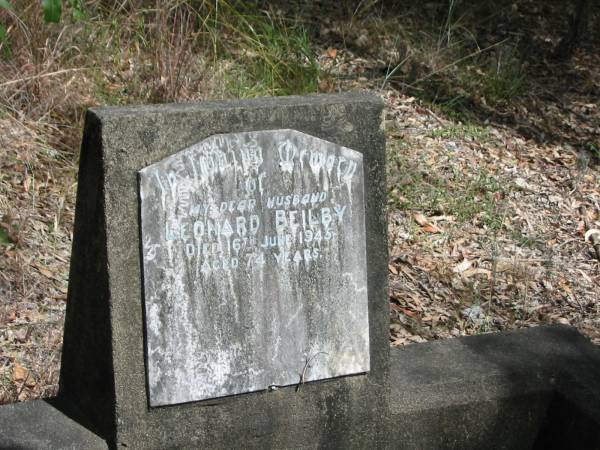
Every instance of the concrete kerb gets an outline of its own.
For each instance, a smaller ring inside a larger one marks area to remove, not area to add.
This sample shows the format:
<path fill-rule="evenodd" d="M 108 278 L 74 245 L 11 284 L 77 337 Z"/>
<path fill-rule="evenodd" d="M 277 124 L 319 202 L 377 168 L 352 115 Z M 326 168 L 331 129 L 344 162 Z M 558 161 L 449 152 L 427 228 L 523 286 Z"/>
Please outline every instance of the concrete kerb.
<path fill-rule="evenodd" d="M 390 409 L 381 408 L 370 420 L 384 422 L 387 430 L 387 440 L 381 448 L 410 449 L 544 448 L 600 448 L 600 350 L 591 344 L 572 327 L 552 326 L 412 345 L 391 351 L 391 378 Z M 40 400 L 0 407 L 0 448 L 23 449 L 45 449 L 108 448 L 106 443 L 45 401 Z"/>

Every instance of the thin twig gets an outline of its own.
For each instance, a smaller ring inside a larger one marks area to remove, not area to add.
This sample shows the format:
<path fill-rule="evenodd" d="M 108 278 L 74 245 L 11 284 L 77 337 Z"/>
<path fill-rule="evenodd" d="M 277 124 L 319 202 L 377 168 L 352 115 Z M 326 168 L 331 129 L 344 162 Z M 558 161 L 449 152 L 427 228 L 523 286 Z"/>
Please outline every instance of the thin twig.
<path fill-rule="evenodd" d="M 467 55 L 453 62 L 446 65 L 441 68 L 430 73 L 418 79 L 412 83 L 407 86 L 412 87 L 417 84 L 453 66 L 462 62 L 463 61 L 478 55 L 499 45 L 500 45 L 509 40 L 509 37 L 503 40 L 495 43 L 483 49 L 478 49 L 478 50 Z"/>
<path fill-rule="evenodd" d="M 305 383 L 305 377 L 307 369 L 308 368 L 310 363 L 317 355 L 321 354 L 328 355 L 328 353 L 324 352 L 317 352 L 308 359 L 307 359 L 302 372 L 300 376 L 300 380 L 296 388 L 296 392 L 299 390 L 301 385 Z"/>
<path fill-rule="evenodd" d="M 429 108 L 425 107 L 424 106 L 425 111 L 435 119 L 440 125 L 444 126 L 448 123 L 446 122 L 445 122 Z"/>
<path fill-rule="evenodd" d="M 497 279 L 497 273 L 498 251 L 499 253 L 498 244 L 498 232 L 502 229 L 507 213 L 507 208 L 504 206 L 500 223 L 500 228 L 494 230 L 492 242 L 492 254 L 491 258 L 492 264 L 492 271 L 490 281 L 490 294 L 487 302 L 486 311 L 486 316 L 488 315 L 490 310 L 493 299 L 495 295 L 495 288 Z"/>
<path fill-rule="evenodd" d="M 2 83 L 0 83 L 0 87 L 4 87 L 22 82 L 29 81 L 37 79 L 44 78 L 71 72 L 75 72 L 89 70 L 92 68 L 83 67 L 85 68 L 76 68 L 64 69 L 53 72 L 48 73 L 44 73 L 22 78 L 9 81 Z"/>
<path fill-rule="evenodd" d="M 30 373 L 28 369 L 26 375 L 26 376 L 23 382 L 17 392 L 16 398 L 18 399 L 21 394 L 23 391 L 26 385 L 26 384 L 30 377 Z"/>
<path fill-rule="evenodd" d="M 409 53 L 404 59 L 391 70 L 391 72 L 386 73 L 382 84 L 380 88 L 380 91 L 384 89 L 385 85 L 388 81 L 395 73 L 399 68 L 405 64 L 408 59 L 413 55 Z M 388 65 L 388 69 L 389 71 L 389 67 Z"/>
<path fill-rule="evenodd" d="M 560 248 L 568 244 L 575 242 L 580 242 L 580 240 L 579 238 L 575 238 L 573 239 L 569 239 L 564 241 L 559 244 L 556 245 L 557 248 Z"/>

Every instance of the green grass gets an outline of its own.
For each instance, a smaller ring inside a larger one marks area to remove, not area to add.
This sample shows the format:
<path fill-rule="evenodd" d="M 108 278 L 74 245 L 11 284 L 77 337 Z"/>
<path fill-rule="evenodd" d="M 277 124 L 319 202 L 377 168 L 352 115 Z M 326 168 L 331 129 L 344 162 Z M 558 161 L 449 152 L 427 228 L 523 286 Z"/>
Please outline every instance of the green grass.
<path fill-rule="evenodd" d="M 469 97 L 478 102 L 483 102 L 489 107 L 494 108 L 506 106 L 513 99 L 523 95 L 526 89 L 526 79 L 523 73 L 519 62 L 515 60 L 511 60 L 507 63 L 509 65 L 500 69 L 487 69 L 480 66 L 473 67 L 471 66 L 464 67 L 458 77 L 458 84 L 461 91 L 472 93 Z M 494 65 L 499 65 L 501 61 L 493 60 L 491 56 L 487 59 L 489 60 L 479 64 L 489 64 L 490 60 Z"/>
<path fill-rule="evenodd" d="M 453 124 L 443 128 L 434 130 L 431 132 L 430 136 L 436 138 L 438 137 L 443 138 L 468 139 L 468 140 L 481 142 L 486 140 L 489 136 L 489 131 L 483 127 L 471 124 Z"/>
<path fill-rule="evenodd" d="M 531 249 L 537 249 L 541 251 L 547 251 L 547 247 L 543 239 L 537 236 L 525 234 L 518 230 L 513 230 L 510 235 L 511 239 L 516 242 L 519 246 L 524 247 Z"/>
<path fill-rule="evenodd" d="M 11 241 L 7 231 L 1 226 L 0 227 L 0 245 L 3 244 L 7 244 L 11 243 Z"/>
<path fill-rule="evenodd" d="M 590 142 L 586 143 L 585 148 L 591 153 L 592 157 L 596 162 L 600 163 L 600 143 L 595 143 Z"/>
<path fill-rule="evenodd" d="M 421 89 L 414 94 L 424 101 L 441 110 L 450 117 L 465 122 L 471 121 L 477 112 L 492 110 L 509 106 L 511 101 L 525 94 L 529 88 L 527 78 L 521 69 L 518 62 L 509 62 L 515 66 L 506 67 L 501 70 L 491 70 L 486 67 L 491 63 L 497 63 L 491 55 L 487 58 L 480 58 L 481 61 L 474 65 L 460 64 L 453 73 L 434 76 L 425 80 L 418 84 Z"/>
<path fill-rule="evenodd" d="M 320 69 L 307 31 L 304 26 L 296 22 L 287 20 L 279 16 L 267 14 L 256 14 L 252 12 L 247 15 L 234 13 L 234 22 L 226 26 L 235 34 L 242 44 L 243 49 L 237 61 L 245 73 L 236 77 L 236 81 L 241 82 L 241 86 L 238 90 L 244 97 L 251 93 L 277 95 L 302 94 L 317 91 Z"/>
<path fill-rule="evenodd" d="M 496 198 L 497 193 L 506 194 L 507 185 L 499 178 L 483 170 L 479 170 L 474 176 L 465 178 L 465 174 L 457 169 L 452 168 L 441 174 L 432 173 L 426 166 L 421 166 L 405 157 L 396 149 L 392 148 L 389 153 L 389 161 L 388 178 L 390 182 L 390 207 L 402 210 L 416 210 L 425 211 L 431 214 L 441 214 L 454 216 L 458 223 L 468 222 L 477 218 L 490 230 L 500 230 L 503 226 L 504 212 Z"/>

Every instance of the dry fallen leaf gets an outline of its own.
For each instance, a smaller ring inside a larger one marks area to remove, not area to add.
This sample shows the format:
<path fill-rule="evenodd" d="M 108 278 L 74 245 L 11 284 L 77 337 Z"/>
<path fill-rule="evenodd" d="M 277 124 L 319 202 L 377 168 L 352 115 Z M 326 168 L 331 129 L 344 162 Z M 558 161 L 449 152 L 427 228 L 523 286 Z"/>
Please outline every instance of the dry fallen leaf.
<path fill-rule="evenodd" d="M 423 227 L 423 230 L 429 233 L 440 233 L 441 231 L 441 229 L 435 225 L 431 224 L 429 225 L 425 225 L 427 226 Z"/>
<path fill-rule="evenodd" d="M 585 233 L 584 238 L 585 242 L 592 241 L 590 242 L 594 242 L 594 239 L 596 239 L 600 238 L 600 229 L 590 229 Z M 596 234 L 599 237 L 597 238 L 593 238 Z"/>
<path fill-rule="evenodd" d="M 461 274 L 464 279 L 467 279 L 475 275 L 482 274 L 486 275 L 488 279 L 491 279 L 491 271 L 487 269 L 481 268 L 473 268 L 475 269 L 470 269 L 466 270 Z"/>
<path fill-rule="evenodd" d="M 429 222 L 425 216 L 421 213 L 415 213 L 414 216 L 415 221 L 422 227 L 424 231 L 431 233 L 437 233 L 441 232 L 441 229 L 436 225 Z"/>
<path fill-rule="evenodd" d="M 31 388 L 35 387 L 36 383 L 35 379 L 26 368 L 17 363 L 16 362 L 13 372 L 13 381 L 16 383 L 23 383 L 26 387 Z"/>
<path fill-rule="evenodd" d="M 24 191 L 27 193 L 28 193 L 31 185 L 31 178 L 28 173 L 27 171 L 26 171 L 23 182 Z"/>
<path fill-rule="evenodd" d="M 48 278 L 54 278 L 54 274 L 50 271 L 46 269 L 42 268 L 38 268 L 39 272 Z"/>
<path fill-rule="evenodd" d="M 469 260 L 465 259 L 463 261 L 458 264 L 453 268 L 453 272 L 457 273 L 461 273 L 471 268 L 472 264 L 473 263 Z"/>
<path fill-rule="evenodd" d="M 421 226 L 424 226 L 428 224 L 429 223 L 425 217 L 422 213 L 415 213 L 414 216 L 415 221 Z"/>
<path fill-rule="evenodd" d="M 23 343 L 27 341 L 28 337 L 28 329 L 26 328 L 22 328 L 17 330 L 16 330 L 11 333 L 13 338 L 16 342 L 20 342 Z"/>
<path fill-rule="evenodd" d="M 13 370 L 13 381 L 19 383 L 23 383 L 21 382 L 25 381 L 28 376 L 28 370 L 22 366 L 20 364 L 16 363 Z"/>

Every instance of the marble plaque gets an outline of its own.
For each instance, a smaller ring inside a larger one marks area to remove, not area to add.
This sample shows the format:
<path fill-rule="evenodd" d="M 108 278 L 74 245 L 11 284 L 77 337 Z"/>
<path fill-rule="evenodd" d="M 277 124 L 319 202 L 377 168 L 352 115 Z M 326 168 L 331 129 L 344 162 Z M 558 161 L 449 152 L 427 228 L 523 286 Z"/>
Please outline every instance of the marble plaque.
<path fill-rule="evenodd" d="M 139 184 L 149 402 L 151 406 L 170 405 L 256 391 L 369 371 L 369 341 L 363 161 L 361 153 L 292 129 L 215 135 L 139 171 Z"/>

